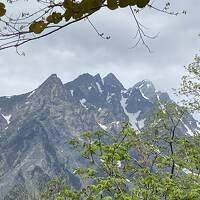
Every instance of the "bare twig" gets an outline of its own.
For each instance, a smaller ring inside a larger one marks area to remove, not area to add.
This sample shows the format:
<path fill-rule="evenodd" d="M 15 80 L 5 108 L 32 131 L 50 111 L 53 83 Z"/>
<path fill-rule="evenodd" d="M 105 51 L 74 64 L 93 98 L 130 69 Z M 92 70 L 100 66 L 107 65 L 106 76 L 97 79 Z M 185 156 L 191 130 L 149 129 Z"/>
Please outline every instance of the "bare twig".
<path fill-rule="evenodd" d="M 149 53 L 151 53 L 151 50 L 147 44 L 144 38 L 155 39 L 158 35 L 158 34 L 154 36 L 150 36 L 146 34 L 142 28 L 142 27 L 144 28 L 143 24 L 142 26 L 141 24 L 138 20 L 136 16 L 132 7 L 130 5 L 130 9 L 136 23 L 137 27 L 137 32 L 135 37 L 133 38 L 137 38 L 138 34 L 139 35 L 139 39 L 138 40 L 134 46 L 131 47 L 134 48 L 137 46 L 138 46 L 138 45 L 141 41 L 143 45 L 148 49 Z"/>
<path fill-rule="evenodd" d="M 104 36 L 104 33 L 100 33 L 94 25 L 89 18 L 88 16 L 87 18 L 86 18 L 89 23 L 95 31 L 101 38 L 106 39 L 110 39 L 110 36 Z"/>

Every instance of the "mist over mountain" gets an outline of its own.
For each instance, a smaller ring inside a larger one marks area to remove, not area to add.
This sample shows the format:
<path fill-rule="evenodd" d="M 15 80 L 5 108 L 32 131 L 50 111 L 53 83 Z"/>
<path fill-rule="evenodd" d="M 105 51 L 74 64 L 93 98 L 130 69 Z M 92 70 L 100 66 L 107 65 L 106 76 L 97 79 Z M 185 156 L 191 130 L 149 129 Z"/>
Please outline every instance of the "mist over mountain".
<path fill-rule="evenodd" d="M 69 140 L 74 137 L 80 137 L 80 134 L 85 131 L 105 130 L 114 132 L 119 130 L 122 122 L 129 120 L 133 128 L 140 132 L 148 122 L 149 118 L 156 109 L 160 101 L 172 101 L 167 93 L 157 91 L 152 82 L 148 80 L 144 80 L 137 83 L 130 88 L 126 89 L 116 77 L 111 73 L 102 78 L 99 74 L 93 76 L 89 74 L 83 74 L 74 80 L 63 84 L 56 74 L 53 74 L 36 89 L 28 93 L 20 95 L 8 97 L 0 97 L 0 199 L 12 200 L 16 199 L 16 195 L 23 194 L 29 199 L 37 199 L 39 193 L 45 186 L 49 179 L 55 176 L 61 176 L 66 177 L 70 184 L 76 188 L 80 188 L 81 182 L 77 176 L 73 173 L 74 169 L 80 165 L 86 165 L 85 161 L 81 159 L 78 153 L 72 151 L 68 143 Z M 179 128 L 183 132 L 190 135 L 197 127 L 196 121 L 188 114 L 186 120 L 182 121 Z"/>

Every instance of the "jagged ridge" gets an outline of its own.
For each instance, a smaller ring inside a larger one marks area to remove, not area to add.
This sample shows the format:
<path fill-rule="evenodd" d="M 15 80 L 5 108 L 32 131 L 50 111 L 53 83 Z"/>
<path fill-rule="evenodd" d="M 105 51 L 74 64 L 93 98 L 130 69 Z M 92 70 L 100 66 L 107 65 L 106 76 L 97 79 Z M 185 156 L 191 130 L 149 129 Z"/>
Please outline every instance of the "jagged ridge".
<path fill-rule="evenodd" d="M 148 80 L 144 80 L 136 84 L 129 89 L 125 89 L 121 82 L 112 73 L 102 78 L 98 74 L 94 76 L 87 74 L 83 74 L 73 81 L 63 84 L 56 74 L 51 75 L 46 81 L 33 91 L 22 95 L 7 97 L 0 97 L 0 195 L 1 199 L 9 197 L 8 199 L 14 199 L 9 191 L 17 191 L 16 187 L 23 187 L 30 199 L 34 199 L 33 196 L 37 197 L 40 191 L 51 177 L 62 174 L 66 176 L 70 183 L 75 187 L 79 187 L 81 183 L 79 179 L 73 174 L 74 169 L 79 165 L 84 165 L 84 161 L 80 159 L 79 155 L 75 153 L 71 154 L 71 150 L 67 142 L 71 137 L 78 136 L 84 131 L 102 129 L 110 131 L 117 131 L 121 122 L 129 120 L 134 128 L 140 132 L 148 121 L 148 117 L 155 111 L 159 99 L 171 101 L 167 93 L 163 93 L 156 90 L 152 82 Z M 183 132 L 190 134 L 196 127 L 196 121 L 189 115 L 187 121 L 183 122 L 182 127 Z"/>

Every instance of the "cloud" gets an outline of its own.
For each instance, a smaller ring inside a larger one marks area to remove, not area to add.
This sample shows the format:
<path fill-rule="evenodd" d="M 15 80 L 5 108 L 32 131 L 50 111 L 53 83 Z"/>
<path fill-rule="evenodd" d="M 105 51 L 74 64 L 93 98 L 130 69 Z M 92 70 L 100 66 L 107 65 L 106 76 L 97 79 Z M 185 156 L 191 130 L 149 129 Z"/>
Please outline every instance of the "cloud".
<path fill-rule="evenodd" d="M 52 73 L 57 73 L 64 83 L 70 81 L 82 73 L 88 72 L 92 74 L 100 73 L 103 76 L 112 71 L 127 88 L 132 86 L 138 81 L 144 79 L 148 79 L 152 80 L 158 89 L 170 92 L 172 87 L 179 87 L 180 79 L 184 72 L 183 66 L 192 62 L 194 56 L 199 50 L 199 40 L 198 36 L 199 31 L 197 14 L 200 3 L 195 0 L 188 0 L 172 2 L 172 6 L 174 10 L 180 10 L 185 9 L 188 13 L 186 16 L 182 15 L 175 17 L 160 13 L 148 9 L 137 16 L 140 22 L 149 28 L 146 32 L 151 35 L 159 34 L 157 38 L 153 40 L 145 39 L 153 53 L 149 53 L 145 47 L 141 45 L 133 49 L 130 48 L 136 43 L 134 36 L 137 30 L 134 20 L 129 10 L 125 9 L 118 11 L 112 12 L 105 10 L 90 18 L 92 22 L 99 31 L 111 36 L 111 40 L 104 40 L 98 36 L 87 21 L 80 22 L 47 38 L 27 44 L 20 49 L 26 53 L 25 57 L 17 55 L 13 49 L 1 52 L 0 61 L 0 82 L 1 86 L 0 91 L 0 96 L 18 94 L 30 91 L 37 87 Z"/>

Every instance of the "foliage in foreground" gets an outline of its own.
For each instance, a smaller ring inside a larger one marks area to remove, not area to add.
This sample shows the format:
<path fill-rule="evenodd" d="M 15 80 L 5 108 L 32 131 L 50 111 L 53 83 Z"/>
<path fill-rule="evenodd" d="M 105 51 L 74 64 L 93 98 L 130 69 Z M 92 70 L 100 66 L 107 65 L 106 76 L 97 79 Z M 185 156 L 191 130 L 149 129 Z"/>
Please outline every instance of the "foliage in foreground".
<path fill-rule="evenodd" d="M 172 12 L 170 8 L 171 3 L 167 1 L 161 2 L 161 7 L 157 7 L 155 1 L 145 0 L 46 0 L 28 1 L 7 0 L 9 1 L 0 0 L 0 50 L 11 48 L 16 48 L 26 43 L 46 37 L 63 29 L 75 23 L 85 20 L 88 22 L 97 34 L 99 36 L 104 39 L 110 39 L 109 35 L 105 36 L 104 33 L 98 31 L 97 27 L 92 22 L 89 17 L 93 16 L 103 10 L 110 10 L 112 13 L 116 10 L 127 8 L 131 13 L 135 22 L 137 30 L 136 44 L 141 43 L 147 47 L 150 50 L 145 40 L 148 39 L 153 39 L 157 36 L 150 36 L 147 32 L 146 28 L 137 20 L 136 14 L 145 9 L 149 8 L 154 11 L 176 16 L 179 14 L 186 14 L 186 11 L 178 12 Z"/>
<path fill-rule="evenodd" d="M 195 133 L 194 137 L 188 138 L 185 134 L 177 135 L 177 127 L 185 115 L 185 110 L 174 105 L 162 107 L 148 127 L 147 130 L 139 133 L 130 127 L 128 123 L 123 125 L 121 132 L 118 135 L 102 131 L 92 132 L 87 132 L 82 135 L 83 140 L 73 139 L 69 143 L 82 153 L 83 157 L 91 163 L 91 168 L 78 168 L 73 172 L 82 178 L 83 187 L 78 192 L 66 185 L 57 191 L 51 189 L 50 193 L 47 191 L 43 197 L 47 199 L 66 200 L 76 200 L 80 199 L 95 200 L 101 199 L 106 200 L 116 199 L 119 200 L 138 200 L 181 199 L 200 199 L 200 133 Z M 54 187 L 56 188 L 58 182 L 54 182 Z"/>
<path fill-rule="evenodd" d="M 174 104 L 170 104 L 160 103 L 160 108 L 144 131 L 138 132 L 131 128 L 129 124 L 125 123 L 119 134 L 113 134 L 105 131 L 87 132 L 82 135 L 83 139 L 73 139 L 69 142 L 75 149 L 80 151 L 83 157 L 90 162 L 90 168 L 79 168 L 74 171 L 82 180 L 83 186 L 78 192 L 65 184 L 61 186 L 59 180 L 53 182 L 53 187 L 44 194 L 44 199 L 61 200 L 76 200 L 80 199 L 87 200 L 110 200 L 114 199 L 119 200 L 200 200 L 200 133 L 197 131 L 191 136 L 180 131 L 179 126 L 187 116 L 188 112 L 199 112 L 200 64 L 200 59 L 197 55 L 194 62 L 187 67 L 188 74 L 183 77 L 183 82 L 179 93 L 189 97 L 183 108 Z"/>

